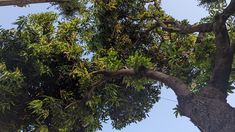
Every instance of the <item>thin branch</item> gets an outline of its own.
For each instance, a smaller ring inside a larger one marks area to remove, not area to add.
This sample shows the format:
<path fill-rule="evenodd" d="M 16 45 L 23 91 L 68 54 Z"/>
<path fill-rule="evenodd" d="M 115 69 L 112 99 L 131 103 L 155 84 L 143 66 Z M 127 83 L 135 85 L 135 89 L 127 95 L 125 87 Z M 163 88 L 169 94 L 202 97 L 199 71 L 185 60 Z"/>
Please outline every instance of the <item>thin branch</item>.
<path fill-rule="evenodd" d="M 106 80 L 102 80 L 95 82 L 88 91 L 83 98 L 83 99 L 75 101 L 66 106 L 65 109 L 67 109 L 72 106 L 76 104 L 81 104 L 79 105 L 83 104 L 84 105 L 87 101 L 91 99 L 93 93 L 96 89 L 97 88 L 101 86 L 102 84 L 106 83 Z"/>
<path fill-rule="evenodd" d="M 22 6 L 30 4 L 44 3 L 57 2 L 68 2 L 71 0 L 0 0 L 0 6 Z"/>
<path fill-rule="evenodd" d="M 169 27 L 166 25 L 170 24 L 174 24 L 174 22 L 166 21 L 165 22 L 160 20 L 161 19 L 155 18 L 156 22 L 156 24 L 151 28 L 149 29 L 155 28 L 160 26 L 164 30 L 168 32 L 176 32 L 184 34 L 198 32 L 202 32 L 202 33 L 206 32 L 210 32 L 213 31 L 213 24 L 215 23 L 206 23 L 194 25 L 190 25 L 186 26 L 180 25 L 177 23 L 175 23 L 176 27 Z M 221 16 L 223 16 L 223 21 L 225 22 L 230 16 L 235 14 L 235 0 L 231 0 L 230 4 L 225 8 L 222 14 L 218 14 Z"/>
<path fill-rule="evenodd" d="M 102 84 L 106 83 L 106 80 L 101 80 L 99 81 L 98 81 L 91 86 L 91 88 L 87 93 L 87 98 L 90 99 L 92 95 L 96 88 L 101 86 Z"/>
<path fill-rule="evenodd" d="M 162 82 L 166 85 L 172 88 L 172 89 L 178 97 L 181 96 L 185 96 L 191 94 L 190 90 L 189 90 L 187 85 L 181 80 L 175 77 L 168 75 L 165 74 L 157 71 L 149 70 L 146 69 L 144 72 L 141 72 L 141 76 L 144 77 Z M 122 70 L 114 71 L 109 71 L 103 70 L 94 72 L 91 74 L 98 75 L 96 74 L 101 74 L 105 76 L 110 78 L 114 78 L 122 76 L 135 76 L 140 73 L 138 73 L 133 69 L 120 69 Z"/>

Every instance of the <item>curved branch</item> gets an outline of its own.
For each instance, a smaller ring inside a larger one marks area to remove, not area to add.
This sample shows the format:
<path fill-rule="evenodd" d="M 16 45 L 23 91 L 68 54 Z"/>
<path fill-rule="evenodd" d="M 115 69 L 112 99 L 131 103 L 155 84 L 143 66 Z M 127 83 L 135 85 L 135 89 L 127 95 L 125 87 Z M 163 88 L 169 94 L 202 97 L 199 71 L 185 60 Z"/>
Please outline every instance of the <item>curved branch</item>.
<path fill-rule="evenodd" d="M 146 70 L 140 74 L 144 77 L 162 82 L 166 85 L 170 87 L 175 93 L 178 97 L 183 96 L 185 96 L 191 94 L 191 91 L 189 90 L 187 85 L 181 80 L 175 77 L 168 75 L 165 74 L 161 72 L 150 70 Z M 112 78 L 118 77 L 121 76 L 134 76 L 138 74 L 134 69 L 120 69 L 122 70 L 114 71 L 108 71 L 104 70 L 98 71 L 91 73 L 94 75 L 101 74 L 107 77 Z"/>

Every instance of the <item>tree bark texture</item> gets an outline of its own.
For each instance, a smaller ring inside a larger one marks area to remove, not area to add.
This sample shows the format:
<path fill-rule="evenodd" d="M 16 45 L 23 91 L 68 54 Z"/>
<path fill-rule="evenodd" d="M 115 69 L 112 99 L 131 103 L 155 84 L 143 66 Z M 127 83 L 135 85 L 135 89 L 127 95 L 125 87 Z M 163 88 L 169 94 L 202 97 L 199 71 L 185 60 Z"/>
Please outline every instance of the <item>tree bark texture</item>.
<path fill-rule="evenodd" d="M 226 92 L 229 86 L 229 79 L 231 71 L 233 61 L 235 40 L 231 40 L 228 34 L 228 31 L 226 27 L 226 21 L 231 15 L 235 13 L 235 0 L 231 0 L 230 4 L 225 9 L 222 13 L 215 16 L 215 21 L 211 24 L 213 25 L 212 29 L 215 36 L 215 47 L 216 45 L 215 62 L 212 74 L 207 86 L 203 88 L 197 93 L 192 93 L 187 95 L 183 95 L 177 96 L 178 102 L 179 103 L 178 107 L 181 114 L 190 118 L 193 123 L 203 132 L 235 132 L 235 108 L 231 107 L 227 102 L 226 98 L 228 97 Z M 198 30 L 205 31 L 211 31 L 209 30 L 202 30 L 203 27 Z"/>
<path fill-rule="evenodd" d="M 235 132 L 235 109 L 229 105 L 223 97 L 223 93 L 220 91 L 215 91 L 213 87 L 211 87 L 206 90 L 198 94 L 185 96 L 186 97 L 178 97 L 179 106 L 178 106 L 180 111 L 183 116 L 189 117 L 194 124 L 199 128 L 201 132 Z"/>

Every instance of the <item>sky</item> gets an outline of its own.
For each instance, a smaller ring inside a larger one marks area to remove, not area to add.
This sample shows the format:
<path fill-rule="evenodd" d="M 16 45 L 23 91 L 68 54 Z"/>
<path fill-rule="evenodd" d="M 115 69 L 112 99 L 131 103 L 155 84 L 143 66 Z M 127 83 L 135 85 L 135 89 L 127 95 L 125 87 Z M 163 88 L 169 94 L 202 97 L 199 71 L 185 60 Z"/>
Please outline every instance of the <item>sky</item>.
<path fill-rule="evenodd" d="M 161 92 L 161 97 L 162 97 L 158 103 L 156 103 L 149 114 L 149 117 L 142 121 L 136 124 L 132 124 L 123 129 L 118 131 L 113 129 L 109 122 L 103 125 L 103 130 L 98 132 L 176 132 L 174 131 L 181 132 L 199 132 L 196 126 L 193 125 L 187 117 L 180 117 L 176 118 L 172 109 L 177 105 L 176 98 L 172 90 L 163 88 Z M 202 8 L 197 6 L 197 0 L 162 0 L 162 6 L 168 14 L 174 17 L 179 20 L 188 19 L 192 24 L 199 21 L 203 17 L 207 16 L 207 12 Z M 10 6 L 4 7 L 0 7 L 0 25 L 2 25 L 2 28 L 10 28 L 15 27 L 11 24 L 17 19 L 18 16 L 48 11 L 55 11 L 53 8 L 47 9 L 50 5 L 48 4 L 37 4 L 21 8 L 20 7 Z M 235 108 L 235 94 L 228 96 L 228 102 Z"/>

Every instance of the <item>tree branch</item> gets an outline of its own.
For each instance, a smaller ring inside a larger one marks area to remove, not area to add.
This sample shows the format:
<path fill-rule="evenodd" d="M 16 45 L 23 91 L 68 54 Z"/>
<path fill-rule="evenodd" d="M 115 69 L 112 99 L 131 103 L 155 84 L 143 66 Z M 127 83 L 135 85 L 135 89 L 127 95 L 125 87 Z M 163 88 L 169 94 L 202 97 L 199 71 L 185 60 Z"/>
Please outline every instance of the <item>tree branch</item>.
<path fill-rule="evenodd" d="M 228 83 L 232 67 L 233 57 L 234 52 L 235 48 L 235 43 L 234 41 L 231 45 L 230 42 L 230 40 L 227 28 L 226 27 L 226 22 L 229 17 L 235 13 L 235 0 L 231 0 L 230 4 L 226 7 L 222 13 L 215 16 L 215 21 L 213 27 L 214 32 L 215 36 L 216 49 L 215 62 L 212 75 L 209 83 L 220 90 L 225 93 L 228 88 L 229 83 Z"/>
<path fill-rule="evenodd" d="M 216 52 L 215 59 L 215 63 L 212 75 L 210 80 L 210 84 L 217 88 L 219 88 L 222 92 L 226 93 L 227 88 L 228 90 L 228 85 L 229 77 L 231 72 L 233 57 L 233 49 L 231 48 L 229 35 L 225 24 L 226 20 L 225 20 L 223 15 L 219 15 L 215 17 L 215 22 L 213 28 L 215 36 Z"/>
<path fill-rule="evenodd" d="M 189 90 L 187 85 L 181 80 L 175 77 L 168 75 L 165 74 L 157 71 L 149 70 L 146 69 L 142 74 L 141 72 L 142 77 L 146 77 L 150 79 L 156 80 L 162 82 L 166 85 L 170 87 L 175 93 L 178 97 L 183 96 L 185 96 L 191 94 L 191 91 Z M 138 74 L 134 69 L 120 69 L 122 70 L 114 71 L 108 71 L 104 70 L 98 71 L 91 73 L 94 75 L 101 74 L 105 76 L 110 78 L 114 78 L 122 76 L 134 76 Z"/>
<path fill-rule="evenodd" d="M 29 4 L 45 3 L 56 2 L 69 2 L 69 0 L 0 0 L 0 6 L 12 6 L 10 5 L 23 6 Z"/>
<path fill-rule="evenodd" d="M 188 25 L 186 26 L 180 25 L 176 23 L 173 25 L 176 25 L 176 27 L 168 27 L 169 22 L 165 22 L 160 20 L 160 19 L 155 18 L 156 22 L 154 26 L 153 24 L 153 27 L 149 28 L 151 29 L 159 27 L 162 27 L 162 30 L 169 32 L 175 32 L 183 34 L 185 34 L 197 32 L 212 32 L 213 30 L 213 23 L 206 23 L 194 25 Z"/>

